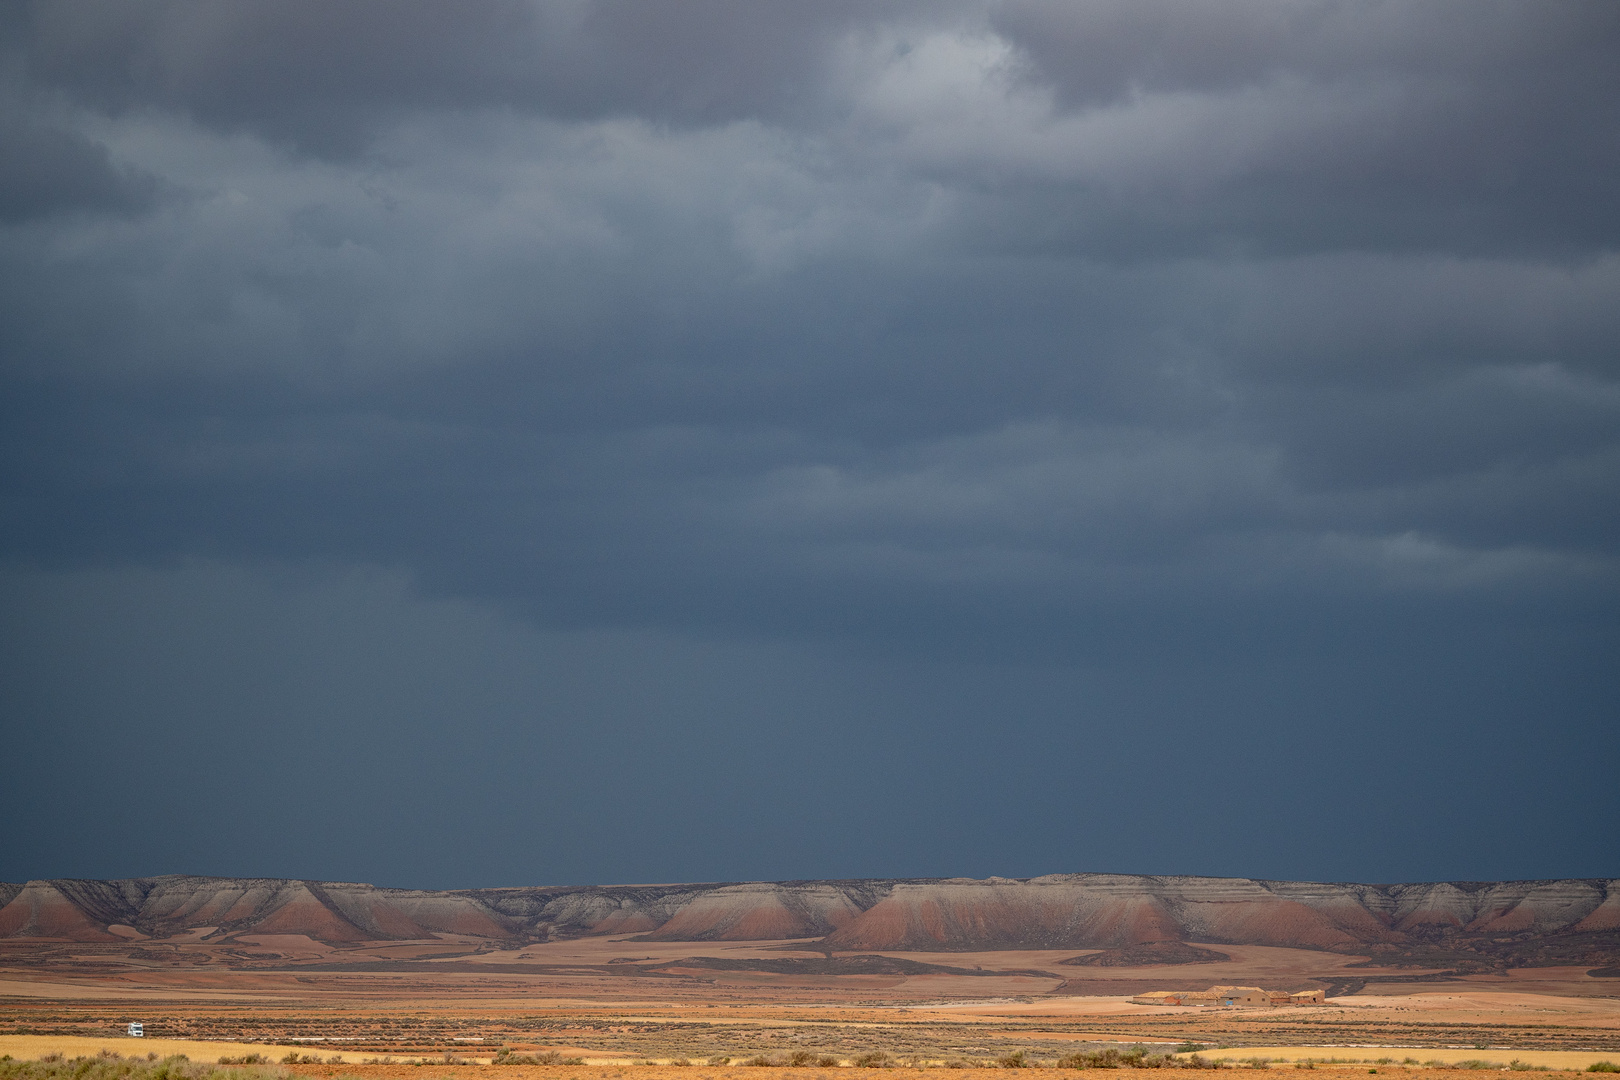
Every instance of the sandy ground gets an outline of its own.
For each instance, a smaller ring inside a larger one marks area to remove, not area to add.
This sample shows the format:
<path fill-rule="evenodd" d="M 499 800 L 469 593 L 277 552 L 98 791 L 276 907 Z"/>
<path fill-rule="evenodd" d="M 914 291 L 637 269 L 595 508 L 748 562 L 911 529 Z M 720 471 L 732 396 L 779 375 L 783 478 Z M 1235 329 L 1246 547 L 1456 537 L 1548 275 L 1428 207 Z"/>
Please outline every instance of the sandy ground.
<path fill-rule="evenodd" d="M 428 1073 L 447 1068 L 489 1066 L 491 1058 L 472 1049 L 454 1052 L 455 1064 L 446 1064 L 440 1056 L 395 1055 L 386 1065 L 365 1065 L 379 1057 L 375 1052 L 355 1053 L 320 1046 L 292 1047 L 220 1041 L 154 1038 L 0 1035 L 0 1055 L 28 1060 L 55 1053 L 74 1058 L 108 1052 L 129 1056 L 167 1056 L 181 1054 L 196 1062 L 217 1062 L 219 1058 L 259 1054 L 277 1063 L 290 1051 L 321 1058 L 323 1065 L 343 1064 L 345 1069 L 316 1069 L 321 1076 L 356 1077 L 410 1076 L 416 1080 L 432 1080 Z M 1620 1053 L 1596 1051 L 1416 1048 L 1407 1046 L 1333 1046 L 1250 1046 L 1202 1051 L 1206 1059 L 1238 1063 L 1260 1057 L 1282 1064 L 1309 1061 L 1358 1062 L 1368 1065 L 1456 1063 L 1484 1060 L 1506 1067 L 1512 1063 L 1557 1070 L 1584 1070 L 1595 1062 L 1620 1060 Z M 651 1073 L 663 1073 L 667 1069 L 637 1064 L 637 1059 L 579 1047 L 553 1046 L 564 1057 L 581 1057 L 591 1066 L 635 1067 L 637 1080 L 651 1080 Z M 698 1066 L 668 1070 L 678 1077 L 694 1080 L 697 1075 L 718 1075 L 731 1070 Z M 1021 1031 L 1006 1037 L 1038 1044 L 1043 1037 L 1073 1039 L 1071 1034 Z M 534 1067 L 503 1067 L 495 1071 L 504 1080 L 523 1080 L 514 1073 L 540 1071 Z M 812 1069 L 783 1069 L 794 1078 L 803 1080 Z M 765 1080 L 758 1068 L 752 1067 L 739 1076 Z M 941 1070 L 944 1074 L 959 1077 L 972 1070 Z M 307 1063 L 293 1069 L 306 1074 L 317 1068 Z"/>
<path fill-rule="evenodd" d="M 1402 995 L 1359 995 L 1331 1000 L 1333 1005 L 1351 1009 L 1437 1015 L 1444 1013 L 1450 1022 L 1487 1022 L 1576 1020 L 1588 1026 L 1609 1026 L 1620 1028 L 1620 999 L 1524 992 L 1516 987 L 1510 990 L 1489 990 L 1431 991 Z"/>
<path fill-rule="evenodd" d="M 460 1059 L 456 1063 L 396 1061 L 385 1064 L 343 1063 L 299 1064 L 284 1067 L 294 1076 L 316 1080 L 471 1080 L 475 1074 L 487 1072 L 502 1080 L 578 1080 L 582 1075 L 637 1080 L 831 1080 L 835 1070 L 828 1067 L 799 1068 L 645 1064 L 622 1058 L 587 1057 L 583 1066 L 492 1066 L 485 1060 Z M 1243 1057 L 1289 1061 L 1336 1059 L 1334 1064 L 1312 1066 L 1313 1080 L 1359 1080 L 1371 1073 L 1410 1073 L 1420 1070 L 1424 1080 L 1478 1080 L 1479 1070 L 1436 1067 L 1426 1063 L 1507 1058 L 1477 1051 L 1439 1051 L 1403 1052 L 1398 1048 L 1272 1048 L 1245 1048 Z M 185 1054 L 191 1061 L 213 1062 L 221 1055 L 234 1056 L 278 1048 L 188 1040 L 74 1039 L 27 1036 L 0 1036 L 0 1054 L 29 1060 L 54 1051 L 70 1056 L 92 1056 L 104 1050 L 129 1056 Z M 1553 1070 L 1572 1080 L 1582 1068 L 1603 1056 L 1574 1052 L 1522 1051 L 1502 1062 Z M 903 1076 L 932 1080 L 984 1080 L 1008 1075 L 1004 1069 L 903 1066 Z M 1275 1070 L 1234 1066 L 1220 1070 L 1221 1080 L 1275 1080 Z M 1201 1072 L 1122 1069 L 1108 1074 L 1117 1077 L 1199 1077 Z M 1398 1064 L 1402 1057 L 1422 1056 L 1425 1065 Z M 1031 1070 L 1051 1075 L 1050 1062 L 1035 1064 Z M 893 1070 L 858 1075 L 883 1076 Z M 1361 1060 L 1359 1067 L 1346 1064 L 1346 1060 Z M 1223 1054 L 1205 1054 L 1220 1060 Z"/>
<path fill-rule="evenodd" d="M 922 1014 L 935 1014 L 955 1020 L 977 1017 L 993 1018 L 1054 1017 L 1107 1017 L 1169 1014 L 1173 1012 L 1194 1012 L 1192 1008 L 1182 1009 L 1132 1004 L 1127 997 L 1055 996 L 1037 1000 L 999 999 L 940 1003 L 914 1007 L 911 1011 Z"/>
<path fill-rule="evenodd" d="M 106 1050 L 124 1056 L 144 1056 L 155 1053 L 159 1057 L 183 1054 L 193 1061 L 216 1063 L 221 1056 L 240 1057 L 256 1053 L 276 1061 L 295 1048 L 232 1042 L 154 1038 L 60 1036 L 46 1035 L 0 1035 L 0 1054 L 22 1059 L 35 1059 L 55 1052 L 68 1057 L 94 1056 Z M 299 1053 L 309 1052 L 325 1058 L 338 1052 L 324 1049 L 300 1050 Z M 364 1055 L 345 1055 L 347 1061 L 359 1062 Z"/>
<path fill-rule="evenodd" d="M 1202 1056 L 1211 1060 L 1236 1061 L 1259 1057 L 1285 1062 L 1331 1059 L 1357 1061 L 1372 1065 L 1383 1059 L 1392 1059 L 1397 1063 L 1412 1057 L 1426 1063 L 1437 1061 L 1454 1064 L 1466 1061 L 1491 1061 L 1507 1067 L 1513 1062 L 1561 1070 L 1583 1070 L 1597 1061 L 1620 1061 L 1620 1055 L 1610 1052 L 1533 1050 L 1419 1049 L 1404 1047 L 1359 1047 L 1250 1047 L 1221 1051 L 1205 1051 Z"/>
<path fill-rule="evenodd" d="M 1090 950 L 1033 950 L 978 952 L 882 952 L 875 954 L 977 972 L 833 976 L 676 966 L 663 974 L 635 970 L 636 963 L 670 965 L 686 958 L 785 960 L 822 957 L 809 941 L 717 942 L 645 942 L 626 937 L 597 937 L 500 949 L 481 939 L 445 934 L 417 941 L 332 945 L 300 935 L 253 935 L 207 942 L 195 932 L 171 938 L 104 945 L 38 940 L 0 942 L 0 996 L 57 998 L 136 995 L 301 1000 L 313 994 L 379 999 L 407 990 L 447 999 L 515 1004 L 526 999 L 679 1002 L 793 1000 L 804 1003 L 973 1003 L 993 999 L 1122 999 L 1144 990 L 1200 988 L 1216 983 L 1282 988 L 1348 984 L 1347 979 L 1421 979 L 1429 970 L 1370 967 L 1364 958 L 1304 949 L 1257 946 L 1220 946 L 1232 959 L 1208 964 L 1097 968 L 1062 963 Z M 1603 997 L 1620 995 L 1620 980 L 1591 978 L 1582 967 L 1516 969 L 1506 974 L 1454 977 L 1446 988 Z M 1366 985 L 1368 993 L 1398 996 L 1436 991 L 1437 983 L 1404 982 Z M 1073 1014 L 1073 1006 L 1058 1005 L 1051 1015 Z"/>
<path fill-rule="evenodd" d="M 1062 963 L 1086 950 L 1032 950 L 970 953 L 888 952 L 878 954 L 957 970 L 925 974 L 845 975 L 727 970 L 678 962 L 688 958 L 775 960 L 824 957 L 804 941 L 669 943 L 610 936 L 502 949 L 476 938 L 441 935 L 417 941 L 330 945 L 299 935 L 257 935 L 212 942 L 190 936 L 104 945 L 39 940 L 0 943 L 0 1033 L 0 1054 L 93 1054 L 103 1047 L 128 1053 L 134 1040 L 101 1037 L 134 1019 L 150 1024 L 139 1053 L 183 1053 L 199 1061 L 259 1052 L 277 1061 L 290 1049 L 277 1041 L 306 1038 L 299 1051 L 354 1062 L 391 1052 L 399 1059 L 435 1056 L 464 1035 L 525 1049 L 552 1048 L 618 1069 L 648 1058 L 773 1055 L 803 1048 L 844 1057 L 877 1047 L 901 1057 L 988 1059 L 1019 1048 L 1046 1059 L 1101 1041 L 1242 1047 L 1241 1057 L 1353 1056 L 1513 1060 L 1548 1066 L 1620 1059 L 1620 980 L 1592 978 L 1583 967 L 1542 968 L 1418 983 L 1424 971 L 1367 967 L 1365 958 L 1301 949 L 1221 945 L 1232 959 L 1210 964 L 1096 968 Z M 1354 987 L 1359 979 L 1389 978 L 1315 1008 L 1205 1009 L 1134 1005 L 1128 996 L 1146 989 L 1200 988 L 1220 982 L 1280 989 L 1306 985 Z M 23 1051 L 8 1039 L 56 1039 L 49 1049 Z M 417 1080 L 440 1080 L 433 1065 L 405 1066 Z M 488 1057 L 482 1045 L 449 1047 L 459 1058 Z M 1528 1056 L 1562 1052 L 1585 1055 L 1566 1059 Z M 1362 1053 L 1365 1044 L 1399 1049 Z"/>
<path fill-rule="evenodd" d="M 122 984 L 103 981 L 0 978 L 0 999 L 12 998 L 52 1000 L 82 1000 L 123 999 L 141 1001 L 193 1001 L 201 997 L 216 1001 L 234 1001 L 255 1002 L 280 1000 L 284 996 L 272 992 L 260 993 L 210 989 L 199 991 L 193 988 L 173 989 L 141 984 Z"/>
<path fill-rule="evenodd" d="M 853 1073 L 823 1068 L 799 1068 L 627 1066 L 615 1063 L 586 1069 L 587 1076 L 647 1080 L 831 1080 L 835 1075 L 902 1076 L 910 1080 L 990 1080 L 1007 1077 L 1006 1070 L 925 1068 Z M 469 1080 L 467 1068 L 459 1072 L 441 1067 L 379 1066 L 340 1066 L 327 1069 L 299 1069 L 314 1080 Z M 1415 1069 L 1398 1066 L 1317 1066 L 1311 1080 L 1365 1080 L 1369 1073 L 1419 1075 L 1425 1080 L 1479 1080 L 1478 1071 L 1443 1069 Z M 579 1080 L 580 1068 L 552 1067 L 504 1067 L 497 1070 L 503 1080 Z M 1219 1071 L 1220 1080 L 1280 1080 L 1275 1069 L 1230 1068 Z M 1116 1070 L 1105 1074 L 1123 1080 L 1166 1076 L 1160 1070 Z M 1076 1075 L 1072 1072 L 1043 1068 L 1031 1071 L 1047 1077 Z M 1548 1080 L 1556 1076 L 1569 1080 L 1584 1074 L 1564 1072 L 1548 1074 Z M 1205 1073 L 1176 1071 L 1173 1076 L 1201 1076 Z"/>

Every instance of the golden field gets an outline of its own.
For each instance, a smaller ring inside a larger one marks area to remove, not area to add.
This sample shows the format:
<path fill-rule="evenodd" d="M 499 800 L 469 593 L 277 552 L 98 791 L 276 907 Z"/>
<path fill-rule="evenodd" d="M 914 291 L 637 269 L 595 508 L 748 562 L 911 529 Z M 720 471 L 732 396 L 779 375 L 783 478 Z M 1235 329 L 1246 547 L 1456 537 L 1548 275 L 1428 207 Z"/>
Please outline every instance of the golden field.
<path fill-rule="evenodd" d="M 904 1063 L 960 1063 L 971 1067 L 936 1071 L 958 1077 L 1016 1051 L 1047 1064 L 1078 1050 L 1139 1045 L 1161 1054 L 1195 1042 L 1208 1057 L 1285 1059 L 1269 1075 L 1301 1058 L 1519 1062 L 1531 1068 L 1578 1069 L 1598 1060 L 1620 1061 L 1620 982 L 1572 965 L 1463 975 L 1377 966 L 1360 957 L 1300 948 L 1227 945 L 1220 963 L 1077 969 L 1073 950 L 851 953 L 898 962 L 845 975 L 780 962 L 823 954 L 808 941 L 656 942 L 608 936 L 500 948 L 480 939 L 441 935 L 418 942 L 329 944 L 294 934 L 261 934 L 217 944 L 189 938 L 128 944 L 51 941 L 0 942 L 0 1056 L 180 1053 L 199 1063 L 257 1053 L 276 1063 L 292 1051 L 321 1061 L 294 1066 L 301 1075 L 466 1080 L 486 1068 L 511 1080 L 580 1075 L 577 1067 L 484 1065 L 500 1047 L 586 1058 L 590 1075 L 763 1078 L 760 1068 L 634 1064 L 648 1061 L 785 1058 L 800 1051 L 845 1062 L 878 1050 Z M 1213 984 L 1355 987 L 1320 1006 L 1240 1009 L 1137 1006 L 1129 997 L 1144 990 Z M 828 1070 L 765 1068 L 790 1080 L 810 1080 Z M 130 1020 L 146 1024 L 145 1040 L 122 1034 Z"/>

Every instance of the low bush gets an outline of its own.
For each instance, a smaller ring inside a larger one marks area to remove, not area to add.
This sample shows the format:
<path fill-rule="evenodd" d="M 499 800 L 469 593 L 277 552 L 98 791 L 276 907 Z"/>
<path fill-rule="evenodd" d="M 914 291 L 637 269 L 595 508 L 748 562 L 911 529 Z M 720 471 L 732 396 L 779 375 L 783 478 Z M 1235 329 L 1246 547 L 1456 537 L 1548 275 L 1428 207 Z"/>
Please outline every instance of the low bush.
<path fill-rule="evenodd" d="M 218 1065 L 210 1063 L 191 1062 L 184 1054 L 160 1058 L 153 1054 L 142 1057 L 126 1057 L 107 1051 L 92 1057 L 67 1058 L 60 1054 L 53 1054 L 31 1061 L 0 1057 L 0 1080 L 287 1080 L 287 1071 L 279 1066 L 263 1063 Z"/>
<path fill-rule="evenodd" d="M 502 1046 L 493 1059 L 491 1064 L 500 1065 L 528 1065 L 583 1064 L 583 1058 L 565 1059 L 559 1052 L 552 1050 L 529 1054 L 516 1053 Z"/>
<path fill-rule="evenodd" d="M 340 1064 L 344 1060 L 340 1054 L 331 1055 L 324 1058 L 314 1054 L 303 1054 L 293 1051 L 285 1055 L 280 1059 L 282 1064 Z M 254 1053 L 237 1059 L 219 1058 L 221 1064 L 230 1063 L 252 1064 L 259 1063 L 267 1063 L 268 1059 L 261 1055 Z"/>
<path fill-rule="evenodd" d="M 874 1050 L 862 1054 L 853 1059 L 853 1063 L 856 1067 L 873 1068 L 886 1068 L 893 1067 L 895 1061 L 889 1053 L 879 1050 Z"/>
<path fill-rule="evenodd" d="M 503 1046 L 492 1060 L 492 1064 L 501 1065 L 581 1065 L 585 1063 L 583 1057 L 564 1057 L 560 1052 L 553 1050 L 542 1051 L 531 1054 L 518 1054 Z"/>
<path fill-rule="evenodd" d="M 1195 1053 L 1187 1057 L 1179 1057 L 1169 1054 L 1150 1054 L 1143 1047 L 1138 1046 L 1122 1051 L 1111 1047 L 1096 1051 L 1079 1051 L 1058 1060 L 1057 1066 L 1061 1068 L 1168 1068 L 1213 1069 L 1226 1067 L 1224 1063 L 1206 1059 Z"/>
<path fill-rule="evenodd" d="M 1586 1072 L 1604 1072 L 1611 1073 L 1620 1072 L 1620 1066 L 1613 1062 L 1605 1060 L 1593 1063 L 1587 1067 Z"/>

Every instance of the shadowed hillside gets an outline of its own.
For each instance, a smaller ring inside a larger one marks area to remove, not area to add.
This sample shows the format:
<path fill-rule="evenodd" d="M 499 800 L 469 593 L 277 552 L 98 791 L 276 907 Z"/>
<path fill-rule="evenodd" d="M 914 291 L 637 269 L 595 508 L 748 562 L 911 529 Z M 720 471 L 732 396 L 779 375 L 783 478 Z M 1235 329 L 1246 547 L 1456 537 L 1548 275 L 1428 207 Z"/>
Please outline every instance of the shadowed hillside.
<path fill-rule="evenodd" d="M 1158 943 L 1261 944 L 1495 967 L 1539 963 L 1605 964 L 1620 958 L 1620 880 L 1589 880 L 1381 885 L 1305 883 L 1223 878 L 1074 874 L 1022 879 L 932 879 L 623 886 L 535 887 L 439 891 L 388 889 L 353 883 L 171 876 L 113 881 L 49 880 L 0 885 L 0 937 L 111 941 L 193 934 L 215 940 L 239 934 L 301 934 L 326 942 L 423 939 L 442 932 L 516 942 L 605 934 L 635 935 L 650 941 L 739 941 L 815 939 L 826 952 L 927 951 L 1010 948 L 1133 949 Z"/>

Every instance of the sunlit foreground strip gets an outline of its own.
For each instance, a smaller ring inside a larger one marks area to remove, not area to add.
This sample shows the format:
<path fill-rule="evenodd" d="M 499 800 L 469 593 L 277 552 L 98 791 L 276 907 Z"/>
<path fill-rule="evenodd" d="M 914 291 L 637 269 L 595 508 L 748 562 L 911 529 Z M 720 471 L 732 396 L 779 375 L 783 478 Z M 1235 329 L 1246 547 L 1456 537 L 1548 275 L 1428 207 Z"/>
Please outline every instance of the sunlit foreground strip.
<path fill-rule="evenodd" d="M 491 1066 L 490 1057 L 404 1057 L 383 1059 L 355 1053 L 308 1054 L 282 1046 L 205 1040 L 31 1035 L 0 1035 L 0 1080 L 16 1074 L 10 1066 L 50 1057 L 80 1080 L 139 1080 L 141 1070 L 159 1069 L 159 1080 L 208 1080 L 200 1071 L 217 1064 L 235 1065 L 246 1058 L 259 1064 L 208 1076 L 229 1080 L 240 1077 L 287 1080 L 289 1053 L 294 1057 L 291 1073 L 328 1077 L 373 1077 L 388 1080 L 403 1076 L 416 1080 L 448 1080 L 457 1074 L 441 1072 L 444 1067 Z M 1208 1062 L 1222 1062 L 1233 1075 L 1276 1065 L 1322 1069 L 1328 1073 L 1422 1068 L 1579 1071 L 1620 1058 L 1620 1053 L 1598 1051 L 1418 1049 L 1400 1047 L 1318 1046 L 1314 1047 L 1244 1047 L 1202 1052 Z M 629 1068 L 651 1080 L 695 1080 L 704 1076 L 746 1077 L 785 1072 L 794 1077 L 819 1077 L 828 1069 L 858 1066 L 861 1060 L 793 1069 L 777 1063 L 763 1073 L 751 1067 L 759 1062 L 722 1059 L 723 1064 L 675 1067 L 664 1061 L 611 1056 L 574 1058 L 575 1064 Z M 924 1071 L 951 1076 L 988 1069 L 1052 1067 L 1053 1063 L 1020 1053 L 994 1061 L 977 1061 L 956 1066 L 905 1064 L 884 1054 L 885 1069 L 910 1073 Z M 521 1078 L 530 1072 L 567 1073 L 568 1068 L 520 1066 L 516 1068 L 491 1068 L 491 1072 Z M 183 1055 L 193 1066 L 159 1068 L 174 1055 Z M 89 1074 L 81 1063 L 97 1058 Z"/>
<path fill-rule="evenodd" d="M 218 1041 L 153 1038 L 63 1036 L 49 1035 L 0 1035 L 0 1054 L 26 1060 L 34 1060 L 50 1054 L 60 1054 L 69 1058 L 94 1056 L 105 1050 L 128 1057 L 144 1057 L 154 1053 L 160 1058 L 183 1054 L 194 1062 L 217 1063 L 221 1057 L 240 1058 L 255 1054 L 276 1063 L 293 1048 L 260 1044 Z M 331 1057 L 342 1057 L 345 1062 L 359 1062 L 364 1055 L 352 1053 L 346 1054 L 322 1049 L 316 1052 L 323 1061 Z M 307 1053 L 307 1048 L 296 1048 Z"/>
<path fill-rule="evenodd" d="M 1600 1061 L 1620 1062 L 1620 1051 L 1480 1049 L 1443 1049 L 1402 1047 L 1346 1046 L 1238 1047 L 1203 1051 L 1201 1057 L 1236 1064 L 1261 1058 L 1278 1063 L 1328 1062 L 1374 1065 L 1429 1065 L 1439 1063 L 1454 1066 L 1464 1063 L 1489 1062 L 1501 1068 L 1509 1068 L 1515 1062 L 1528 1067 L 1564 1070 L 1583 1070 Z"/>

